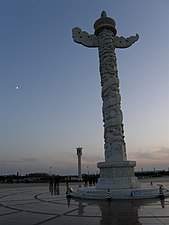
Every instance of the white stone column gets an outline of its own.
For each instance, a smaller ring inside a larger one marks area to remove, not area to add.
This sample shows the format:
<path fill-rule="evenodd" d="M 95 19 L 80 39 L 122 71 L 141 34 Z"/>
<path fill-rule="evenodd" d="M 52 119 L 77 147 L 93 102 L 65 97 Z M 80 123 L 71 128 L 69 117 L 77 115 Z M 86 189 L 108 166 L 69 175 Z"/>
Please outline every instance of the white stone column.
<path fill-rule="evenodd" d="M 119 90 L 119 82 L 117 66 L 116 60 L 115 49 L 113 42 L 114 35 L 113 31 L 107 29 L 103 29 L 98 35 L 99 50 L 100 70 L 102 93 L 103 106 L 102 110 L 103 112 L 104 132 L 104 139 L 105 143 L 104 147 L 105 151 L 105 162 L 122 161 L 126 161 L 126 153 L 124 137 L 123 125 L 122 121 L 123 119 L 121 108 L 121 98 Z"/>
<path fill-rule="evenodd" d="M 119 82 L 116 56 L 115 52 L 115 48 L 126 48 L 130 47 L 133 43 L 137 41 L 139 37 L 138 35 L 127 38 L 117 36 L 116 25 L 115 21 L 111 18 L 107 16 L 105 11 L 103 11 L 100 17 L 94 24 L 95 33 L 90 35 L 87 32 L 83 31 L 79 28 L 73 28 L 73 37 L 74 41 L 87 47 L 98 47 L 99 55 L 100 73 L 101 81 L 101 85 L 102 89 L 101 92 L 103 103 L 102 112 L 103 110 L 104 136 L 104 142 L 105 162 L 100 162 L 96 164 L 100 170 L 100 177 L 99 181 L 96 186 L 96 188 L 109 188 L 113 189 L 126 188 L 132 188 L 138 186 L 137 179 L 134 174 L 134 167 L 137 163 L 134 161 L 127 161 L 125 141 L 124 141 L 123 118 L 121 107 L 121 98 L 119 88 Z"/>
<path fill-rule="evenodd" d="M 78 179 L 81 180 L 82 179 L 81 170 L 81 161 L 82 151 L 82 147 L 77 147 L 79 148 L 75 148 L 77 149 L 78 163 Z"/>

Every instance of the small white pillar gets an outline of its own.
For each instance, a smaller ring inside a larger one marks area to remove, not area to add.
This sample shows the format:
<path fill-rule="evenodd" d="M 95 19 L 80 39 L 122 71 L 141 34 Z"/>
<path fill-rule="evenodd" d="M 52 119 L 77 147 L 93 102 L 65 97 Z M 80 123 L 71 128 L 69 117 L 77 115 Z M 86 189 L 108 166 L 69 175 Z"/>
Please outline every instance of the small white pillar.
<path fill-rule="evenodd" d="M 82 151 L 82 147 L 77 147 L 79 148 L 75 148 L 77 149 L 78 163 L 78 179 L 81 180 L 82 179 L 81 172 L 81 159 Z"/>

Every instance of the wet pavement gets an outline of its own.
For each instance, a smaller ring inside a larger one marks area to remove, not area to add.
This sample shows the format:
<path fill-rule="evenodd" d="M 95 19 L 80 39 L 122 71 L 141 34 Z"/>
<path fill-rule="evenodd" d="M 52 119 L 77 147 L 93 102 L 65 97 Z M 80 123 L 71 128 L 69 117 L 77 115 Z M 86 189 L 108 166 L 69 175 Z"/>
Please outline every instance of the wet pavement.
<path fill-rule="evenodd" d="M 114 200 L 110 201 L 102 200 L 79 200 L 66 198 L 66 185 L 61 184 L 55 188 L 51 188 L 47 185 L 43 186 L 31 185 L 26 186 L 18 185 L 18 187 L 12 185 L 9 187 L 0 188 L 0 225 L 41 225 L 39 224 L 48 225 L 163 225 L 169 225 L 169 198 L 162 199 L 142 200 Z M 73 189 L 77 187 L 77 184 L 70 184 Z"/>

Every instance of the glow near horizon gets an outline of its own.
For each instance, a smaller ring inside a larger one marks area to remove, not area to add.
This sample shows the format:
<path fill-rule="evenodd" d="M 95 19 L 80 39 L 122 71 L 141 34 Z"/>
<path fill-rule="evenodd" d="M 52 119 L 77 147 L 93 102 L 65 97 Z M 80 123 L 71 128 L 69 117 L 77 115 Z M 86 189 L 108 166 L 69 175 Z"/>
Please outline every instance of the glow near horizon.
<path fill-rule="evenodd" d="M 126 4 L 122 1 L 107 1 L 103 3 L 94 1 L 90 5 L 73 1 L 69 2 L 63 1 L 34 1 L 8 0 L 0 3 L 0 24 L 1 28 L 0 49 L 0 65 L 1 83 L 0 93 L 1 109 L 0 116 L 1 120 L 0 141 L 0 173 L 15 173 L 21 169 L 23 173 L 32 172 L 49 172 L 49 168 L 52 167 L 52 172 L 62 174 L 77 173 L 77 164 L 76 147 L 83 146 L 82 162 L 83 166 L 82 172 L 87 172 L 87 165 L 91 173 L 97 171 L 96 162 L 104 160 L 103 139 L 102 106 L 97 49 L 89 49 L 74 43 L 71 36 L 71 29 L 76 26 L 88 32 L 93 34 L 93 22 L 99 18 L 102 10 L 106 10 L 108 15 L 115 19 L 119 36 L 129 36 L 139 32 L 140 38 L 132 47 L 125 50 L 116 50 L 120 82 L 120 87 L 122 99 L 122 106 L 124 121 L 128 160 L 137 160 L 136 170 L 143 169 L 168 169 L 169 165 L 169 66 L 168 62 L 169 54 L 169 47 L 168 43 L 169 35 L 168 27 L 169 15 L 169 4 L 166 0 L 159 2 L 154 0 L 138 2 L 131 0 Z M 19 89 L 15 90 L 17 85 Z"/>

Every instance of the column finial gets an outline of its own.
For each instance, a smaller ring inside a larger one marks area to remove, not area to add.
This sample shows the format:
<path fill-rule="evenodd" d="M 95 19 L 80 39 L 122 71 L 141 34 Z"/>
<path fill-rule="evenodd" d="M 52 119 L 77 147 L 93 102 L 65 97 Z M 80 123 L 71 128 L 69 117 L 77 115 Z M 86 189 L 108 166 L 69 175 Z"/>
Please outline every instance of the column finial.
<path fill-rule="evenodd" d="M 107 15 L 106 11 L 103 10 L 101 14 L 101 17 L 107 17 Z"/>

